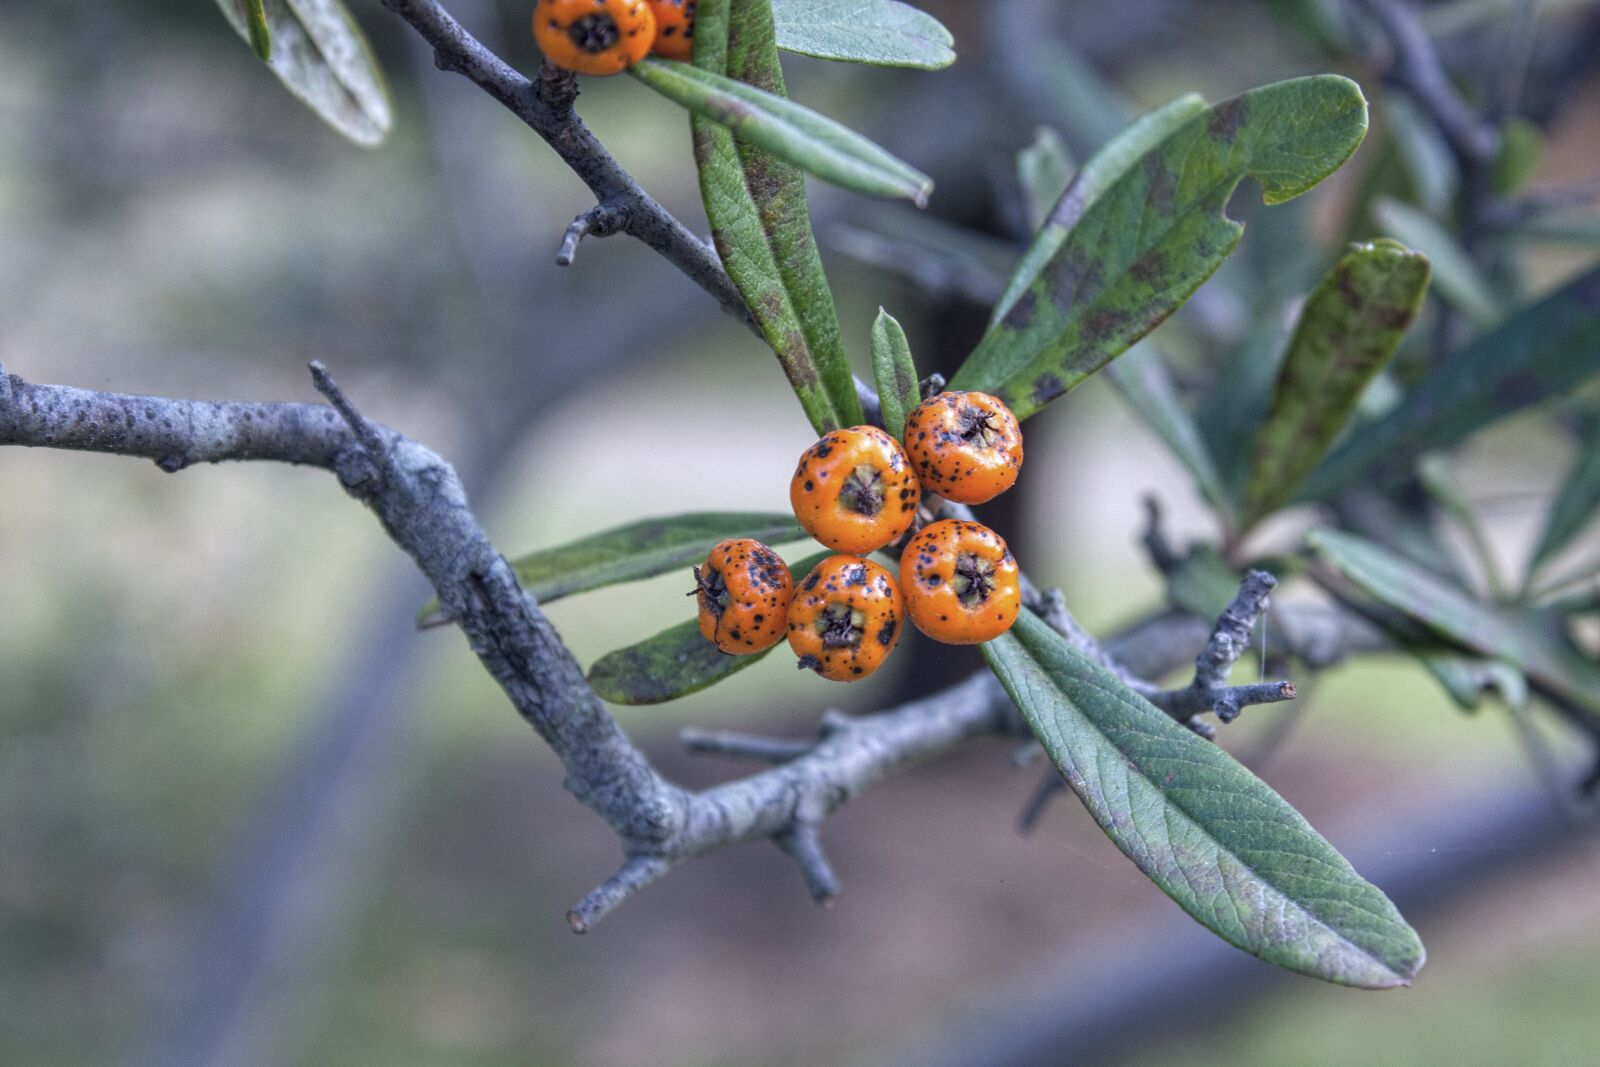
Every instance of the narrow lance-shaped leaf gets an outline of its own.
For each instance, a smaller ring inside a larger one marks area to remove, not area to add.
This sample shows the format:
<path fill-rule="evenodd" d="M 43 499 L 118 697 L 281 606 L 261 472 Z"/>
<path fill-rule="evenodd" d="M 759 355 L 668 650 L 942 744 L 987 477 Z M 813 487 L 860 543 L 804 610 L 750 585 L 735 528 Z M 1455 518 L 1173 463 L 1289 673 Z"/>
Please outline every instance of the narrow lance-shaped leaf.
<path fill-rule="evenodd" d="M 1417 479 L 1430 501 L 1465 535 L 1482 575 L 1490 599 L 1500 599 L 1505 591 L 1498 560 L 1493 547 L 1464 489 L 1451 472 L 1444 455 L 1435 453 L 1421 457 L 1416 465 Z"/>
<path fill-rule="evenodd" d="M 1370 541 L 1339 531 L 1319 528 L 1307 536 L 1311 546 L 1368 596 L 1481 655 L 1509 660 L 1534 681 L 1571 704 L 1600 718 L 1600 666 L 1588 661 L 1561 636 L 1558 622 L 1480 602 L 1458 587 Z"/>
<path fill-rule="evenodd" d="M 591 687 L 600 698 L 611 703 L 630 706 L 660 704 L 703 690 L 759 662 L 771 651 L 735 656 L 723 653 L 703 637 L 694 618 L 670 627 L 646 640 L 606 654 L 591 666 L 587 678 Z"/>
<path fill-rule="evenodd" d="M 811 227 L 803 175 L 798 169 L 751 144 L 739 142 L 727 128 L 697 116 L 691 121 L 702 195 L 718 254 L 779 362 L 816 432 L 859 424 L 864 419 L 841 337 L 835 308 Z M 784 90 L 766 6 L 746 0 L 702 0 L 697 11 L 696 62 L 782 94 Z M 730 26 L 737 11 L 738 48 L 730 47 Z"/>
<path fill-rule="evenodd" d="M 271 57 L 271 34 L 267 19 L 263 0 L 244 0 L 244 13 L 247 29 L 247 39 L 253 50 L 261 60 L 266 61 Z"/>
<path fill-rule="evenodd" d="M 1350 247 L 1304 307 L 1280 369 L 1269 414 L 1257 437 L 1243 512 L 1246 528 L 1291 499 L 1348 421 L 1364 389 L 1388 363 L 1422 301 L 1429 278 L 1428 260 L 1394 241 L 1382 240 Z"/>
<path fill-rule="evenodd" d="M 740 138 L 825 180 L 865 195 L 907 199 L 924 206 L 932 188 L 932 180 L 845 126 L 783 97 L 711 71 L 669 60 L 648 58 L 629 69 L 637 79 L 691 112 L 729 128 Z M 733 55 L 749 46 L 741 35 L 729 52 Z M 697 17 L 697 44 L 704 30 Z M 744 6 L 744 0 L 734 0 L 735 6 Z"/>
<path fill-rule="evenodd" d="M 1232 944 L 1268 962 L 1332 982 L 1366 988 L 1389 988 L 1408 984 L 1424 962 L 1420 940 L 1383 893 L 1368 882 L 1281 797 L 1220 748 L 1183 727 L 1077 651 L 1045 623 L 1025 611 L 1009 634 L 982 647 L 982 652 L 1064 778 L 1112 841 L 1157 885 L 1195 919 Z"/>
<path fill-rule="evenodd" d="M 359 27 L 340 0 L 217 0 L 218 6 L 243 39 L 250 43 L 288 90 L 327 123 L 355 144 L 371 148 L 382 141 L 392 125 L 391 109 L 384 78 Z M 252 30 L 252 8 L 258 8 L 265 25 Z"/>
<path fill-rule="evenodd" d="M 1481 703 L 1483 695 L 1495 690 L 1509 707 L 1520 708 L 1526 704 L 1528 693 L 1526 678 L 1519 669 L 1506 662 L 1435 649 L 1414 648 L 1409 649 L 1440 684 L 1453 701 L 1464 711 L 1475 711 Z"/>
<path fill-rule="evenodd" d="M 1136 120 L 1095 153 L 1074 180 L 1066 175 L 1071 161 L 1055 133 L 1041 128 L 1033 144 L 1018 156 L 1018 179 L 1039 232 L 1013 274 L 990 319 L 997 322 L 1029 286 L 1058 249 L 1078 217 L 1126 168 L 1206 106 L 1200 97 L 1190 93 Z M 1159 435 L 1170 451 L 1189 471 L 1201 493 L 1222 514 L 1230 516 L 1233 508 L 1192 416 L 1182 402 L 1160 352 L 1152 347 L 1112 364 L 1112 381 L 1126 402 Z"/>
<path fill-rule="evenodd" d="M 816 58 L 895 67 L 908 67 L 931 70 L 947 67 L 956 59 L 950 32 L 930 15 L 897 0 L 771 0 L 778 48 Z"/>
<path fill-rule="evenodd" d="M 1357 147 L 1366 129 L 1366 104 L 1357 85 L 1345 78 L 1326 75 L 1277 83 L 1242 94 L 1191 117 L 1123 173 L 1085 210 L 1039 275 L 989 331 L 951 382 L 953 389 L 981 389 L 1003 397 L 1019 417 L 1026 417 L 1076 385 L 1158 325 L 1211 275 L 1236 245 L 1244 227 L 1224 213 L 1233 188 L 1247 175 L 1259 180 L 1266 203 L 1280 203 L 1308 190 L 1344 162 Z"/>
<path fill-rule="evenodd" d="M 1600 371 L 1600 268 L 1594 268 L 1533 305 L 1521 309 L 1425 376 L 1396 409 L 1337 446 L 1303 487 L 1302 499 L 1323 499 L 1362 482 L 1396 480 L 1406 475 L 1409 461 L 1426 450 L 1446 448 L 1506 415 L 1547 398 L 1567 394 Z"/>
<path fill-rule="evenodd" d="M 616 584 L 635 581 L 701 562 L 715 544 L 727 538 L 753 538 L 772 545 L 799 540 L 806 535 L 789 514 L 767 513 L 706 512 L 647 519 L 593 534 L 515 559 L 511 564 L 521 584 L 541 603 Z M 421 609 L 419 626 L 442 621 L 436 599 Z"/>
<path fill-rule="evenodd" d="M 1111 381 L 1125 401 L 1165 443 L 1169 451 L 1189 472 L 1201 494 L 1219 514 L 1231 522 L 1234 506 L 1191 413 L 1183 403 L 1161 351 L 1149 339 L 1137 345 L 1106 369 Z"/>
<path fill-rule="evenodd" d="M 1063 246 L 1071 230 L 1088 207 L 1133 165 L 1206 107 L 1203 98 L 1191 93 L 1177 98 L 1135 120 L 1092 155 L 1059 195 L 1054 206 L 1014 271 L 1005 292 L 991 312 L 990 327 L 992 332 L 1017 302 L 1039 281 L 1041 274 Z"/>
<path fill-rule="evenodd" d="M 1580 443 L 1579 452 L 1550 509 L 1539 543 L 1528 568 L 1530 573 L 1559 552 L 1592 520 L 1600 506 L 1600 420 L 1598 418 Z"/>
<path fill-rule="evenodd" d="M 871 341 L 874 373 L 885 429 L 897 439 L 903 438 L 905 417 L 920 403 L 919 380 L 908 341 L 898 321 L 881 308 L 873 325 Z"/>
<path fill-rule="evenodd" d="M 1392 198 L 1382 197 L 1375 202 L 1372 211 L 1375 220 L 1385 231 L 1428 257 L 1432 265 L 1439 295 L 1481 328 L 1492 326 L 1501 317 L 1502 311 L 1491 288 L 1469 256 L 1444 228 L 1424 213 Z"/>
<path fill-rule="evenodd" d="M 643 641 L 609 653 L 597 660 L 588 671 L 588 680 L 595 693 L 608 702 L 625 705 L 647 705 L 667 702 L 705 689 L 762 660 L 772 649 L 748 655 L 730 655 L 723 653 L 701 635 L 696 618 L 675 625 Z M 792 566 L 793 574 L 801 577 L 832 553 L 824 552 L 805 558 Z"/>
<path fill-rule="evenodd" d="M 1016 163 L 1017 179 L 1029 228 L 1035 231 L 1045 227 L 1053 210 L 1072 179 L 1072 160 L 1069 152 L 1057 132 L 1042 126 L 1036 131 L 1034 141 L 1018 153 Z"/>

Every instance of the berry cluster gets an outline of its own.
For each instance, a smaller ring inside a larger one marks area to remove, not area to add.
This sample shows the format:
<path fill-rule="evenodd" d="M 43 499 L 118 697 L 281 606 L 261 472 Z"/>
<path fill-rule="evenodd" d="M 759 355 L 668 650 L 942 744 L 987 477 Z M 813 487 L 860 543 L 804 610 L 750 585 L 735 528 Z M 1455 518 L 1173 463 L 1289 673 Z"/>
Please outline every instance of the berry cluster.
<path fill-rule="evenodd" d="M 1002 537 L 980 523 L 957 520 L 934 521 L 917 528 L 924 491 L 961 503 L 984 503 L 1014 485 L 1023 459 L 1021 430 L 1013 413 L 997 398 L 980 392 L 949 392 L 924 400 L 906 419 L 903 444 L 881 428 L 862 426 L 829 432 L 802 454 L 790 484 L 791 506 L 802 529 L 835 552 L 797 583 L 774 550 L 754 539 L 726 539 L 694 570 L 700 632 L 727 655 L 763 652 L 786 636 L 801 666 L 834 681 L 854 681 L 873 673 L 896 647 L 905 615 L 925 635 L 950 644 L 977 644 L 1008 631 L 1022 607 L 1018 568 Z M 864 556 L 899 544 L 899 576 Z"/>
<path fill-rule="evenodd" d="M 618 74 L 653 51 L 667 58 L 684 61 L 691 59 L 696 0 L 538 0 L 533 17 L 533 34 L 548 62 L 562 69 L 590 75 Z"/>

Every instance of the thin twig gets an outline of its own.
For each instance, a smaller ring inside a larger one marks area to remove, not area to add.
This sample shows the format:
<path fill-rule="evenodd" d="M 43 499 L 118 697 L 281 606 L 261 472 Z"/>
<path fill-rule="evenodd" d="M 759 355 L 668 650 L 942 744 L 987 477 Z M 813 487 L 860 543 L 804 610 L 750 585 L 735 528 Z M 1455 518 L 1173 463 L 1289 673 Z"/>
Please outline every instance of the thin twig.
<path fill-rule="evenodd" d="M 436 0 L 384 0 L 385 5 L 410 24 L 434 50 L 435 64 L 443 70 L 461 74 L 492 96 L 538 134 L 589 188 L 608 220 L 606 233 L 624 232 L 647 244 L 713 297 L 727 313 L 755 330 L 749 310 L 713 251 L 659 204 L 627 173 L 573 110 L 578 91 L 576 76 L 545 64 L 534 81 L 522 76 L 460 25 Z M 585 229 L 601 235 L 594 220 Z M 562 251 L 571 252 L 564 237 Z"/>

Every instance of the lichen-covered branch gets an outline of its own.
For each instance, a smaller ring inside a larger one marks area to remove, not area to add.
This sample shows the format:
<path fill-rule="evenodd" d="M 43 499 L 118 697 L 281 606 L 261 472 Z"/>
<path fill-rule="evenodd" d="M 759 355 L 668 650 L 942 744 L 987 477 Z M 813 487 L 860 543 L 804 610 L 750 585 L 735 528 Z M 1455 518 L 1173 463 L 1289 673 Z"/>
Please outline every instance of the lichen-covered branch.
<path fill-rule="evenodd" d="M 574 930 L 586 930 L 629 896 L 683 863 L 728 845 L 770 839 L 796 861 L 814 897 L 825 902 L 837 892 L 838 880 L 822 851 L 819 827 L 829 814 L 878 782 L 982 735 L 1027 737 L 1026 728 L 992 674 L 983 671 L 941 692 L 874 715 L 852 717 L 830 712 L 816 741 L 764 739 L 726 733 L 690 733 L 685 740 L 693 750 L 754 759 L 771 765 L 755 774 L 695 793 L 661 777 L 596 698 L 561 639 L 482 530 L 450 465 L 419 443 L 364 418 L 319 365 L 313 378 L 332 406 L 297 403 L 217 403 L 120 394 L 32 383 L 0 371 L 0 445 L 58 448 L 148 458 L 174 473 L 194 463 L 253 459 L 310 465 L 333 471 L 349 494 L 366 504 L 434 586 L 444 612 L 459 625 L 471 648 L 514 706 L 563 761 L 568 791 L 606 820 L 619 839 L 625 858 L 618 872 L 578 903 L 568 915 Z M 1101 645 L 1072 622 L 1068 636 L 1132 677 L 1160 677 L 1188 661 L 1206 640 L 1205 624 L 1165 614 Z M 1323 663 L 1343 652 L 1338 639 L 1325 637 L 1317 655 Z M 1284 610 L 1284 629 L 1294 650 L 1297 613 Z M 1069 621 L 1058 594 L 1045 598 Z M 1367 630 L 1338 630 L 1367 640 Z"/>

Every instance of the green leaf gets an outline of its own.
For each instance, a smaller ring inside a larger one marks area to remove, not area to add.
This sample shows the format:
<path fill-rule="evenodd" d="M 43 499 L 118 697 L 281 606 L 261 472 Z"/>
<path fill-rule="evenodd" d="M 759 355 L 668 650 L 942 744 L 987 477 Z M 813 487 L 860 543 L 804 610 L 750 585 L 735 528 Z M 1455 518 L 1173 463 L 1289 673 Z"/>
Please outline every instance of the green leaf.
<path fill-rule="evenodd" d="M 874 373 L 885 429 L 898 440 L 903 437 L 905 418 L 920 402 L 919 380 L 908 341 L 899 323 L 881 307 L 872 328 L 871 342 Z"/>
<path fill-rule="evenodd" d="M 1535 216 L 1527 221 L 1510 225 L 1504 232 L 1507 237 L 1536 242 L 1586 245 L 1600 242 L 1600 215 L 1580 212 L 1553 212 Z"/>
<path fill-rule="evenodd" d="M 1229 352 L 1200 399 L 1195 418 L 1207 449 L 1232 500 L 1243 501 L 1255 437 L 1266 421 L 1276 380 L 1286 351 L 1290 331 L 1275 307 L 1264 310 L 1243 338 Z"/>
<path fill-rule="evenodd" d="M 712 71 L 661 58 L 647 58 L 628 69 L 638 80 L 691 112 L 730 129 L 737 137 L 824 180 L 865 195 L 907 199 L 924 206 L 933 186 L 932 180 L 863 137 L 840 124 L 783 97 Z M 748 50 L 759 44 L 740 37 L 729 50 L 730 69 L 737 69 L 740 60 L 754 59 Z M 705 28 L 700 19 L 697 15 L 697 49 Z M 737 9 L 753 7 L 744 0 L 733 0 Z M 755 69 L 776 70 L 776 64 L 758 64 Z"/>
<path fill-rule="evenodd" d="M 772 650 L 736 656 L 723 653 L 701 635 L 697 620 L 691 619 L 667 629 L 642 642 L 608 653 L 594 663 L 588 673 L 588 684 L 601 699 L 619 705 L 649 705 L 663 703 L 703 690 L 760 661 Z"/>
<path fill-rule="evenodd" d="M 1040 126 L 1032 143 L 1018 154 L 1016 162 L 1018 186 L 1023 195 L 1025 215 L 1029 228 L 1036 231 L 1045 225 L 1053 208 L 1065 191 L 1072 177 L 1072 160 L 1068 150 L 1056 131 Z"/>
<path fill-rule="evenodd" d="M 1537 170 L 1543 154 L 1543 136 L 1538 126 L 1527 119 L 1515 116 L 1506 121 L 1501 130 L 1501 146 L 1494 163 L 1493 177 L 1495 192 L 1506 197 L 1516 192 L 1530 179 Z"/>
<path fill-rule="evenodd" d="M 333 128 L 357 145 L 370 148 L 382 142 L 393 122 L 385 80 L 360 29 L 340 0 L 216 0 L 219 8 L 242 38 L 251 44 L 286 88 Z M 265 23 L 252 29 L 253 14 L 243 4 L 258 5 Z"/>
<path fill-rule="evenodd" d="M 1498 692 L 1509 708 L 1525 707 L 1528 697 L 1527 681 L 1521 671 L 1508 663 L 1444 650 L 1414 648 L 1410 650 L 1429 671 L 1455 703 L 1464 711 L 1475 711 L 1479 706 L 1484 694 L 1492 690 Z"/>
<path fill-rule="evenodd" d="M 1161 352 L 1148 340 L 1136 345 L 1120 359 L 1109 365 L 1106 373 L 1125 401 L 1161 439 L 1170 452 L 1188 471 L 1200 492 L 1218 513 L 1231 520 L 1234 507 L 1192 415 L 1184 405 Z"/>
<path fill-rule="evenodd" d="M 897 0 L 771 0 L 778 48 L 817 58 L 887 66 L 933 70 L 947 67 L 956 60 L 952 35 L 933 17 Z"/>
<path fill-rule="evenodd" d="M 1206 108 L 1203 99 L 1196 94 L 1187 94 L 1141 116 L 1099 149 L 1064 189 L 1022 259 L 1018 262 L 1005 293 L 991 312 L 990 331 L 994 331 L 1019 300 L 1039 281 L 1043 272 L 1059 252 L 1077 221 L 1132 165 Z"/>
<path fill-rule="evenodd" d="M 1301 491 L 1301 499 L 1324 499 L 1364 481 L 1393 481 L 1407 474 L 1409 462 L 1426 450 L 1447 448 L 1503 416 L 1553 396 L 1564 396 L 1600 370 L 1600 268 L 1594 268 L 1535 304 L 1518 311 L 1426 375 L 1395 410 L 1338 445 Z"/>
<path fill-rule="evenodd" d="M 1528 568 L 1530 574 L 1562 550 L 1591 521 L 1600 505 L 1600 421 L 1596 421 L 1580 445 L 1579 451 L 1549 511 L 1539 543 Z"/>
<path fill-rule="evenodd" d="M 864 418 L 842 339 L 833 300 L 812 231 L 802 171 L 709 120 L 695 116 L 692 123 L 702 196 L 719 256 L 780 363 L 816 433 L 860 424 Z M 766 4 L 747 0 L 703 0 L 697 9 L 696 62 L 781 95 L 785 91 Z"/>
<path fill-rule="evenodd" d="M 1114 843 L 1153 881 L 1195 919 L 1235 946 L 1278 966 L 1340 984 L 1377 989 L 1407 985 L 1422 966 L 1425 954 L 1419 939 L 1384 894 L 1368 882 L 1281 797 L 1228 754 L 1171 719 L 1077 651 L 1045 623 L 1025 611 L 1010 632 L 980 649 L 1068 784 Z"/>
<path fill-rule="evenodd" d="M 1291 499 L 1346 424 L 1368 384 L 1386 366 L 1420 306 L 1429 281 L 1428 260 L 1395 242 L 1382 240 L 1351 246 L 1304 306 L 1278 375 L 1270 411 L 1256 438 L 1243 515 L 1246 529 Z"/>
<path fill-rule="evenodd" d="M 260 60 L 267 61 L 271 57 L 271 34 L 267 19 L 263 0 L 245 0 L 243 12 L 247 27 L 247 40 Z"/>
<path fill-rule="evenodd" d="M 543 605 L 566 596 L 650 577 L 701 562 L 716 543 L 729 538 L 754 538 L 770 545 L 796 541 L 806 536 L 790 514 L 723 512 L 701 512 L 641 520 L 523 556 L 510 562 L 520 582 Z M 419 626 L 441 621 L 437 600 L 430 601 L 419 614 Z"/>
<path fill-rule="evenodd" d="M 1443 455 L 1435 453 L 1422 456 L 1416 465 L 1417 480 L 1433 504 L 1457 526 L 1466 537 L 1480 569 L 1490 598 L 1500 598 L 1505 590 L 1495 552 L 1463 488 L 1450 471 L 1448 463 Z"/>
<path fill-rule="evenodd" d="M 1577 652 L 1550 620 L 1518 610 L 1479 602 L 1459 587 L 1373 543 L 1346 533 L 1324 528 L 1309 533 L 1307 542 L 1356 586 L 1382 604 L 1421 623 L 1436 632 L 1484 656 L 1511 661 L 1532 680 L 1576 707 L 1600 717 L 1600 668 Z"/>
<path fill-rule="evenodd" d="M 636 644 L 605 654 L 590 667 L 588 681 L 598 696 L 611 703 L 625 705 L 647 705 L 667 702 L 705 689 L 762 660 L 772 649 L 747 655 L 725 655 L 700 634 L 697 619 L 689 619 Z M 794 574 L 801 577 L 833 553 L 823 552 L 805 558 L 790 567 Z"/>
<path fill-rule="evenodd" d="M 1372 208 L 1373 216 L 1384 231 L 1425 255 L 1431 263 L 1439 295 L 1480 328 L 1492 327 L 1502 316 L 1502 309 L 1490 286 L 1470 257 L 1441 225 L 1421 211 L 1388 197 L 1379 197 Z"/>
<path fill-rule="evenodd" d="M 978 389 L 1000 395 L 1022 419 L 1076 385 L 1162 322 L 1214 272 L 1238 242 L 1244 226 L 1226 216 L 1225 207 L 1234 188 L 1247 175 L 1259 180 L 1266 203 L 1281 203 L 1309 189 L 1344 162 L 1359 144 L 1367 125 L 1366 103 L 1355 83 L 1339 76 L 1326 75 L 1282 82 L 1247 92 L 1191 117 L 1125 170 L 1085 209 L 1033 282 L 990 329 L 950 384 L 954 389 Z"/>

